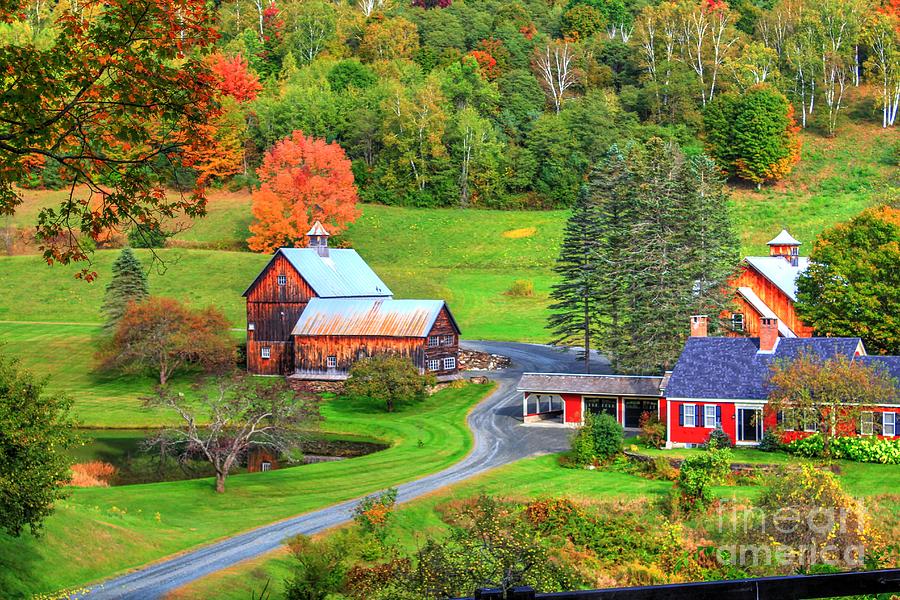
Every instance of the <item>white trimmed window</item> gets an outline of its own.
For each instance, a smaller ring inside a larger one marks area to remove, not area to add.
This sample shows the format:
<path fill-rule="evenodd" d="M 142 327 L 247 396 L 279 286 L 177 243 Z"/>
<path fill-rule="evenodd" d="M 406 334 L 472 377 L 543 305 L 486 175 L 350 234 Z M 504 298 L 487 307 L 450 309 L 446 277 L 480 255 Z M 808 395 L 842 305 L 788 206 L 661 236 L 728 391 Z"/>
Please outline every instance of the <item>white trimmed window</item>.
<path fill-rule="evenodd" d="M 802 415 L 803 419 L 802 426 L 804 432 L 816 432 L 818 429 L 818 415 L 816 409 L 805 409 Z"/>
<path fill-rule="evenodd" d="M 444 370 L 452 370 L 456 368 L 456 357 L 447 357 L 443 359 L 443 366 Z"/>
<path fill-rule="evenodd" d="M 882 412 L 882 424 L 883 428 L 882 431 L 883 435 L 892 437 L 896 435 L 896 427 L 897 413 L 889 412 Z"/>
<path fill-rule="evenodd" d="M 285 286 L 286 284 L 286 276 L 284 275 L 278 275 L 277 278 L 277 284 L 280 286 Z"/>
<path fill-rule="evenodd" d="M 327 356 L 326 360 L 326 364 L 327 368 L 332 369 L 337 367 L 337 360 L 336 356 Z"/>
<path fill-rule="evenodd" d="M 442 335 L 441 338 L 441 344 L 444 345 L 453 345 L 454 341 L 454 336 L 452 335 Z"/>
<path fill-rule="evenodd" d="M 430 336 L 428 339 L 428 347 L 438 347 L 440 344 L 440 337 L 438 336 Z"/>
<path fill-rule="evenodd" d="M 704 405 L 704 427 L 707 428 L 713 428 L 713 429 L 717 427 L 717 418 L 716 420 L 717 413 L 717 409 L 716 405 Z"/>
<path fill-rule="evenodd" d="M 253 322 L 249 323 L 248 324 L 248 331 L 254 331 L 255 329 L 255 323 L 251 323 Z"/>
<path fill-rule="evenodd" d="M 428 370 L 431 371 L 436 371 L 440 370 L 440 360 L 438 359 L 429 359 L 427 362 Z"/>
<path fill-rule="evenodd" d="M 696 405 L 692 404 L 683 404 L 684 424 L 685 427 L 696 427 Z"/>
<path fill-rule="evenodd" d="M 269 359 L 271 355 L 271 348 L 266 346 L 262 346 L 260 350 L 260 354 L 261 358 L 265 359 Z"/>
<path fill-rule="evenodd" d="M 261 471 L 263 472 L 267 472 L 271 470 L 271 463 L 269 462 L 262 462 L 261 465 Z"/>
<path fill-rule="evenodd" d="M 732 330 L 736 332 L 744 332 L 744 317 L 743 313 L 732 313 L 731 318 L 731 322 Z"/>
<path fill-rule="evenodd" d="M 874 413 L 870 411 L 865 411 L 861 413 L 860 420 L 860 431 L 862 435 L 874 435 Z"/>

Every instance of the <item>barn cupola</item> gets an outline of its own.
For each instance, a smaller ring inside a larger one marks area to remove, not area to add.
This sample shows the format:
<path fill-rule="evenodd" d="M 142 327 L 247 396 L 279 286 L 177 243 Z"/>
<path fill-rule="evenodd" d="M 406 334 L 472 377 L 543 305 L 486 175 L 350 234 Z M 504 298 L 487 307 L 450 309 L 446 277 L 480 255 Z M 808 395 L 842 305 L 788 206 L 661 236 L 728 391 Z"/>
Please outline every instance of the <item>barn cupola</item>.
<path fill-rule="evenodd" d="M 802 244 L 792 236 L 785 228 L 780 233 L 768 243 L 770 256 L 779 256 L 790 262 L 793 267 L 798 266 L 799 256 L 799 246 Z"/>
<path fill-rule="evenodd" d="M 317 250 L 318 255 L 322 257 L 328 257 L 329 255 L 328 239 L 330 235 L 321 223 L 317 220 L 307 234 L 309 240 L 308 247 Z"/>

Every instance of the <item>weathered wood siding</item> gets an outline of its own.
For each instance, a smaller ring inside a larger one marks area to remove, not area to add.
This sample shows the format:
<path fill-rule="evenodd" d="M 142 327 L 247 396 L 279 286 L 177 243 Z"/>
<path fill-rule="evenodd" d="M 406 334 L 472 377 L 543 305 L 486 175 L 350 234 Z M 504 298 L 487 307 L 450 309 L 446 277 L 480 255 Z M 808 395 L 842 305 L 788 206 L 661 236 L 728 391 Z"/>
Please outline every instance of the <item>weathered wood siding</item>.
<path fill-rule="evenodd" d="M 277 255 L 264 270 L 247 294 L 247 318 L 248 330 L 247 367 L 249 372 L 259 374 L 288 374 L 294 371 L 292 330 L 304 308 L 316 294 L 285 257 Z M 270 359 L 261 358 L 261 348 L 270 347 Z M 278 283 L 279 276 L 285 276 L 284 286 Z"/>
<path fill-rule="evenodd" d="M 425 360 L 424 365 L 427 365 L 427 361 L 431 359 L 437 359 L 441 361 L 441 369 L 437 371 L 432 371 L 432 374 L 439 375 L 449 375 L 458 372 L 459 336 L 450 318 L 446 307 L 444 307 L 436 320 L 428 336 L 438 336 L 441 340 L 441 344 L 436 347 L 429 347 L 428 343 L 428 339 L 424 340 L 425 356 Z M 456 368 L 447 370 L 443 368 L 443 359 L 446 357 L 452 357 L 456 359 L 457 364 Z M 452 336 L 452 343 L 444 345 L 443 336 Z"/>
<path fill-rule="evenodd" d="M 328 376 L 335 376 L 348 373 L 353 363 L 360 359 L 375 355 L 392 353 L 409 358 L 420 371 L 424 373 L 424 339 L 414 337 L 347 336 L 295 336 L 294 362 L 296 371 L 305 375 L 320 374 Z M 328 368 L 326 358 L 330 356 L 336 357 L 336 367 Z"/>
<path fill-rule="evenodd" d="M 814 334 L 812 328 L 806 326 L 797 315 L 793 301 L 769 280 L 753 269 L 745 265 L 741 273 L 734 283 L 734 287 L 750 287 L 762 301 L 799 337 L 810 337 Z M 744 327 L 745 335 L 758 338 L 761 324 L 759 314 L 744 300 L 738 294 L 736 301 L 744 315 Z"/>

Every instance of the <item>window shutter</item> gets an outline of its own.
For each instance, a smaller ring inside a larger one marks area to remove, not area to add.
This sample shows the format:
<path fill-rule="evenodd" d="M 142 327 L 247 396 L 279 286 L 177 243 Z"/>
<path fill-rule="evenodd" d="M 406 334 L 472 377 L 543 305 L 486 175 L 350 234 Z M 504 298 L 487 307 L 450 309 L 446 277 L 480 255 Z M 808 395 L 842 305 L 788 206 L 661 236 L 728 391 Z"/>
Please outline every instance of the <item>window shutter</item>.
<path fill-rule="evenodd" d="M 717 404 L 716 409 L 716 427 L 722 427 L 722 423 L 721 406 Z"/>
<path fill-rule="evenodd" d="M 778 425 L 782 424 L 784 420 L 784 412 L 782 411 L 777 411 L 776 416 L 776 421 Z"/>
<path fill-rule="evenodd" d="M 679 425 L 683 427 L 684 425 L 684 405 L 680 403 L 679 408 Z"/>

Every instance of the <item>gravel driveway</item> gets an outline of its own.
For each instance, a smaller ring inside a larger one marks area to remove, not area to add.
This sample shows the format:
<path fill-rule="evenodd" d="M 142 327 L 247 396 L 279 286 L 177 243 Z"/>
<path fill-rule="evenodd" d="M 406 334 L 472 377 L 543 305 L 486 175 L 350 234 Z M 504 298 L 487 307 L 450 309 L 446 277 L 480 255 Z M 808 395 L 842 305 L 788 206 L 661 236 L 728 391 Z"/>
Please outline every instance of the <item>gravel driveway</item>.
<path fill-rule="evenodd" d="M 469 414 L 468 423 L 475 436 L 473 451 L 460 462 L 440 472 L 398 486 L 398 502 L 405 502 L 481 473 L 492 468 L 536 454 L 558 452 L 567 448 L 569 430 L 559 427 L 521 427 L 521 400 L 514 390 L 523 371 L 550 372 L 580 372 L 581 365 L 576 361 L 574 352 L 563 352 L 543 346 L 524 344 L 492 342 L 462 342 L 465 348 L 506 355 L 512 359 L 512 366 L 502 372 L 484 373 L 497 382 L 498 388 Z M 355 499 L 252 530 L 216 543 L 199 548 L 94 586 L 86 595 L 89 599 L 155 599 L 194 580 L 242 561 L 260 556 L 281 546 L 286 539 L 299 534 L 311 534 L 342 524 L 350 519 Z M 599 371 L 608 372 L 608 365 L 598 356 L 596 364 Z"/>

